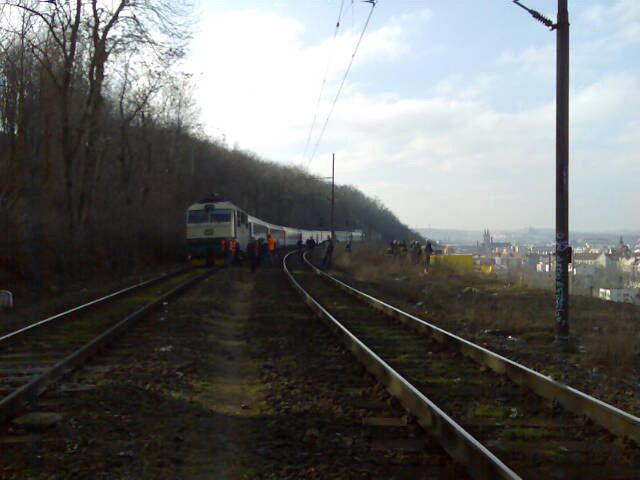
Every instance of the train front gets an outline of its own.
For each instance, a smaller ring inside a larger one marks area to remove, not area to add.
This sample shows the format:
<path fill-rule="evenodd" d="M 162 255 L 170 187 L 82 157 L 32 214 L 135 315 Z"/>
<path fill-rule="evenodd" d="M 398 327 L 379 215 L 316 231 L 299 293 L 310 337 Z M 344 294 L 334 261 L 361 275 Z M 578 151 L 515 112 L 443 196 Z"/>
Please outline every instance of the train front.
<path fill-rule="evenodd" d="M 213 203 L 198 203 L 189 207 L 186 216 L 186 220 L 188 259 L 193 265 L 210 265 L 223 261 L 223 240 L 234 237 L 233 210 L 225 205 L 217 205 Z"/>

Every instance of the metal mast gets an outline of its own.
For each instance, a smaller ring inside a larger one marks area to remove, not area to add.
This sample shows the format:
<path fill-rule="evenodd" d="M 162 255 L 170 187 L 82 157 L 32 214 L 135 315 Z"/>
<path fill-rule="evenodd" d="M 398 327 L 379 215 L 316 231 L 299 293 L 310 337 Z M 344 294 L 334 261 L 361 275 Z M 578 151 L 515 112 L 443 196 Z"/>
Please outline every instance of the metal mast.
<path fill-rule="evenodd" d="M 558 13 L 556 29 L 557 40 L 556 117 L 556 309 L 555 313 L 556 325 L 556 341 L 565 341 L 569 340 L 569 276 L 568 267 L 571 260 L 571 248 L 569 244 L 569 213 L 568 202 L 569 180 L 569 79 L 570 73 L 569 64 L 570 60 L 569 45 L 569 25 L 567 0 L 558 0 Z"/>
<path fill-rule="evenodd" d="M 532 17 L 552 30 L 556 30 L 556 148 L 556 237 L 555 241 L 556 265 L 555 298 L 556 342 L 566 343 L 570 337 L 569 306 L 569 275 L 568 268 L 571 261 L 571 248 L 569 242 L 569 207 L 568 203 L 569 175 L 569 118 L 570 38 L 569 32 L 570 28 L 568 10 L 568 0 L 558 0 L 557 24 L 538 12 L 525 6 L 518 0 L 512 0 L 515 4 L 530 13 Z"/>
<path fill-rule="evenodd" d="M 332 179 L 331 202 L 331 238 L 332 242 L 335 242 L 334 218 L 335 193 L 335 152 L 332 155 L 332 174 L 331 179 Z"/>

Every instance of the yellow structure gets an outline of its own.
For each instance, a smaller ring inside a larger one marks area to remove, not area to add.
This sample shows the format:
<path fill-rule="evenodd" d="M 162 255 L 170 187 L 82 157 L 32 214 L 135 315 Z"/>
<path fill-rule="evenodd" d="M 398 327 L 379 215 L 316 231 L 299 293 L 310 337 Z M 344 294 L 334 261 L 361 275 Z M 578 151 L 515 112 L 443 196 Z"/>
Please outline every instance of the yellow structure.
<path fill-rule="evenodd" d="M 432 258 L 432 263 L 435 265 L 447 265 L 454 268 L 466 271 L 473 271 L 475 266 L 474 262 L 473 255 L 469 254 L 453 254 L 449 255 L 445 254 L 446 255 L 434 255 Z"/>

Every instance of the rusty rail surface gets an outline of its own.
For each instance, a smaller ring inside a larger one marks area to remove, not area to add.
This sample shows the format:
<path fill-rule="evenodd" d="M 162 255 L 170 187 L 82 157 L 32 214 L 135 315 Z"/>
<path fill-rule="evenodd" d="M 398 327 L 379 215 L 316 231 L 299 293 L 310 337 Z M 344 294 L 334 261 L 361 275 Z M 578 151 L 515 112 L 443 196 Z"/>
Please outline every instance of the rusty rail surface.
<path fill-rule="evenodd" d="M 283 258 L 283 269 L 293 287 L 302 297 L 307 305 L 322 318 L 326 320 L 348 348 L 365 367 L 372 374 L 386 387 L 390 394 L 397 398 L 407 410 L 416 417 L 419 424 L 434 436 L 448 454 L 467 469 L 471 476 L 478 479 L 520 479 L 520 477 L 482 444 L 458 424 L 433 402 L 417 389 L 346 328 L 306 291 L 294 277 L 287 267 L 286 262 L 287 258 L 297 252 L 291 252 Z"/>
<path fill-rule="evenodd" d="M 54 382 L 84 362 L 91 356 L 104 347 L 136 322 L 154 310 L 168 300 L 175 297 L 213 273 L 214 270 L 208 270 L 203 273 L 187 280 L 155 300 L 134 312 L 49 368 L 28 383 L 22 386 L 0 401 L 0 424 L 4 424 L 19 413 L 28 403 L 32 402 Z"/>
<path fill-rule="evenodd" d="M 132 293 L 138 290 L 155 284 L 161 281 L 171 278 L 188 271 L 191 267 L 184 267 L 174 271 L 134 285 L 124 288 L 112 293 L 67 310 L 33 323 L 7 334 L 0 336 L 0 348 L 6 345 L 12 340 L 25 333 L 54 321 L 63 319 L 73 314 L 89 310 L 128 293 Z"/>
<path fill-rule="evenodd" d="M 640 418 L 558 381 L 552 379 L 536 371 L 434 325 L 348 285 L 315 266 L 305 256 L 304 261 L 311 267 L 315 273 L 332 282 L 337 286 L 419 333 L 432 335 L 436 340 L 453 346 L 466 356 L 500 374 L 505 374 L 516 383 L 526 386 L 538 395 L 548 400 L 555 401 L 573 413 L 586 416 L 615 435 L 628 437 L 640 446 Z"/>

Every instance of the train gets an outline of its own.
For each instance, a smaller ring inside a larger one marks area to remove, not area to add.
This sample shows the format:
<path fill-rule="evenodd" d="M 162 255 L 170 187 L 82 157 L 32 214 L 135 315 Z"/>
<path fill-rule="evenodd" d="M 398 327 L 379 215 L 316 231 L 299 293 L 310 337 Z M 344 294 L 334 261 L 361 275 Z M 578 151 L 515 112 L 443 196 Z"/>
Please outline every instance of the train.
<path fill-rule="evenodd" d="M 219 261 L 223 258 L 222 240 L 237 240 L 240 251 L 245 251 L 251 238 L 266 240 L 269 233 L 276 241 L 278 247 L 294 247 L 300 239 L 305 243 L 309 238 L 319 243 L 329 238 L 331 234 L 331 230 L 310 230 L 283 226 L 264 221 L 247 213 L 230 201 L 215 199 L 206 199 L 187 208 L 186 215 L 186 234 L 188 258 L 192 263 L 203 263 L 210 265 Z M 364 241 L 363 231 L 355 230 L 353 231 L 335 231 L 336 242 L 350 241 Z"/>

